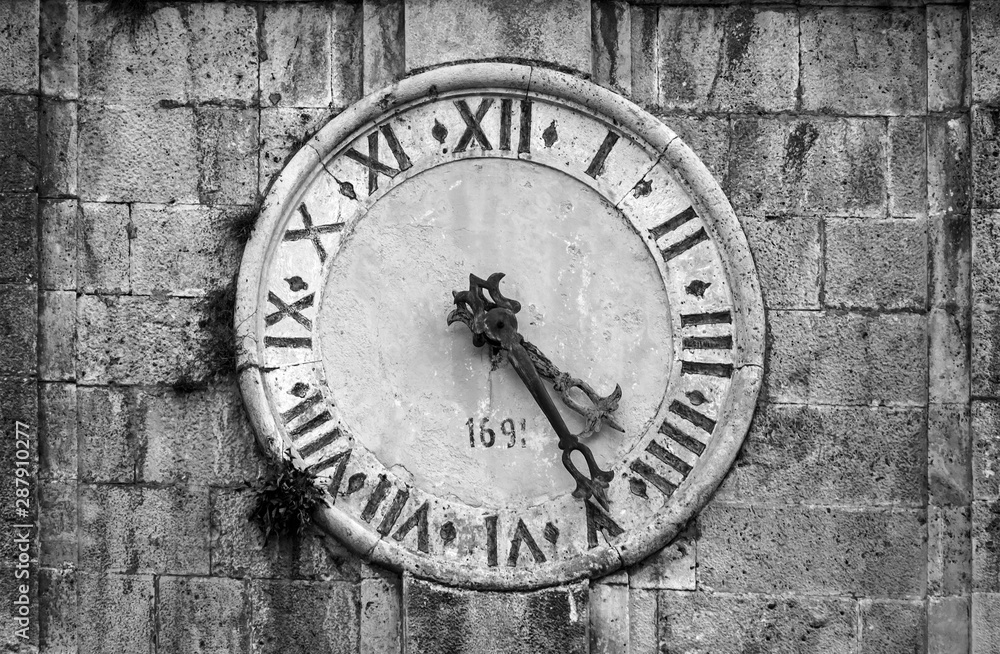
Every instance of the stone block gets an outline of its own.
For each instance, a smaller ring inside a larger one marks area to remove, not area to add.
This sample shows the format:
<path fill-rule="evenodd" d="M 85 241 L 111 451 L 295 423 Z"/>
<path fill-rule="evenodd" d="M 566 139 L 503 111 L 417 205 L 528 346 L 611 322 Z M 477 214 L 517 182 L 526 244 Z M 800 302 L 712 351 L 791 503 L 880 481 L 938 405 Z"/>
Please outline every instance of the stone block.
<path fill-rule="evenodd" d="M 969 374 L 970 327 L 971 223 L 967 215 L 932 215 L 928 222 L 929 260 L 929 288 L 930 311 L 928 325 L 930 342 L 929 353 L 929 402 L 961 403 L 966 401 L 970 393 Z"/>
<path fill-rule="evenodd" d="M 48 381 L 66 381 L 75 379 L 75 361 L 76 293 L 72 291 L 43 291 L 40 296 L 39 330 L 38 341 L 39 378 Z"/>
<path fill-rule="evenodd" d="M 837 309 L 924 310 L 926 302 L 927 282 L 927 252 L 926 227 L 924 221 L 902 220 L 865 220 L 829 218 L 825 224 L 825 302 L 828 307 Z"/>
<path fill-rule="evenodd" d="M 975 194 L 973 200 L 974 206 L 983 209 L 1000 209 L 1000 107 L 972 106 L 972 181 Z"/>
<path fill-rule="evenodd" d="M 199 102 L 236 102 L 242 104 L 254 104 L 258 89 L 258 35 L 257 14 L 254 7 L 228 3 L 192 3 L 182 8 L 190 45 L 187 63 L 190 68 L 190 99 Z"/>
<path fill-rule="evenodd" d="M 738 459 L 715 496 L 720 500 L 753 504 L 790 504 L 923 506 L 926 500 L 927 475 L 925 411 L 916 409 L 761 404 L 758 408 Z"/>
<path fill-rule="evenodd" d="M 405 34 L 405 64 L 408 71 L 453 61 L 499 57 L 540 60 L 587 73 L 591 73 L 591 2 L 582 0 L 571 0 L 557 3 L 533 2 L 528 6 L 503 0 L 488 0 L 471 4 L 458 0 L 425 0 L 406 5 Z M 367 32 L 368 13 L 366 8 L 366 45 L 370 42 Z M 369 67 L 366 60 L 366 78 Z"/>
<path fill-rule="evenodd" d="M 36 279 L 37 259 L 37 230 L 38 202 L 35 194 L 0 195 L 0 283 L 30 283 Z"/>
<path fill-rule="evenodd" d="M 331 5 L 332 14 L 331 59 L 331 106 L 340 108 L 347 107 L 362 97 L 364 61 L 363 49 L 363 3 L 351 4 L 339 2 Z"/>
<path fill-rule="evenodd" d="M 619 0 L 600 0 L 592 3 L 592 72 L 594 81 L 619 93 L 627 95 L 631 93 L 632 61 L 631 10 L 628 4 Z"/>
<path fill-rule="evenodd" d="M 39 158 L 40 162 L 39 185 L 39 193 L 46 198 L 76 196 L 78 189 L 78 110 L 76 102 L 42 98 L 40 106 L 39 123 Z"/>
<path fill-rule="evenodd" d="M 927 654 L 952 654 L 956 652 L 970 652 L 970 597 L 946 597 L 942 598 L 930 597 L 928 601 L 927 614 Z"/>
<path fill-rule="evenodd" d="M 837 7 L 804 10 L 801 16 L 801 86 L 802 108 L 806 110 L 850 114 L 887 115 L 917 115 L 925 112 L 927 87 L 925 74 L 927 42 L 923 9 L 866 10 Z"/>
<path fill-rule="evenodd" d="M 629 599 L 629 625 L 630 629 L 628 654 L 659 654 L 658 639 L 658 591 L 630 588 Z"/>
<path fill-rule="evenodd" d="M 33 96 L 0 96 L 0 192 L 32 192 L 36 190 L 36 181 L 39 168 L 39 163 L 37 139 L 38 135 L 38 98 Z"/>
<path fill-rule="evenodd" d="M 926 10 L 927 32 L 927 84 L 928 90 L 927 107 L 930 112 L 959 110 L 969 105 L 969 83 L 968 66 L 965 55 L 968 36 L 968 21 L 964 8 L 935 5 L 928 5 Z"/>
<path fill-rule="evenodd" d="M 199 201 L 200 166 L 205 158 L 198 149 L 195 112 L 189 107 L 160 108 L 148 106 L 133 106 L 82 104 L 79 109 L 79 157 L 88 164 L 79 170 L 79 192 L 82 199 L 103 202 L 119 202 L 194 203 Z M 206 124 L 203 137 L 208 139 L 210 124 Z"/>
<path fill-rule="evenodd" d="M 0 63 L 0 92 L 21 93 L 36 93 L 39 87 L 39 9 L 38 0 L 21 0 L 13 2 L 3 2 L 0 6 Z"/>
<path fill-rule="evenodd" d="M 40 88 L 42 95 L 67 99 L 77 99 L 79 80 L 78 76 L 79 64 L 78 53 L 79 7 L 78 0 L 41 0 L 40 5 L 39 48 L 40 70 Z"/>
<path fill-rule="evenodd" d="M 432 14 L 436 10 L 455 21 L 465 10 L 444 6 L 436 9 L 433 4 L 427 5 L 410 4 L 404 21 L 404 0 L 368 0 L 363 2 L 362 26 L 363 58 L 362 66 L 363 94 L 367 95 L 390 85 L 404 76 L 406 70 L 419 66 L 406 60 L 403 54 L 412 56 L 411 45 L 406 45 L 412 29 L 417 33 L 414 37 L 414 48 L 426 49 L 424 56 L 436 58 L 442 52 L 447 52 L 454 44 L 436 44 L 432 41 L 440 28 L 432 23 L 440 19 Z M 421 6 L 428 15 L 425 20 L 432 22 L 430 29 L 421 31 L 417 19 Z M 483 22 L 476 23 L 476 38 L 481 37 Z M 454 33 L 452 29 L 445 28 L 440 34 Z M 445 0 L 442 5 L 449 3 Z"/>
<path fill-rule="evenodd" d="M 1000 312 L 975 305 L 972 310 L 972 347 L 971 360 L 972 394 L 983 398 L 1000 397 Z"/>
<path fill-rule="evenodd" d="M 176 296 L 203 296 L 211 291 L 224 287 L 230 282 L 238 267 L 243 248 L 233 237 L 233 224 L 247 210 L 236 207 L 215 208 L 198 205 L 159 205 L 137 204 L 132 208 L 131 271 L 132 291 L 138 294 L 168 294 Z"/>
<path fill-rule="evenodd" d="M 33 375 L 37 370 L 37 342 L 36 335 L 38 323 L 38 305 L 37 288 L 33 285 L 0 284 L 0 341 L 5 345 L 0 352 L 0 375 Z"/>
<path fill-rule="evenodd" d="M 968 595 L 972 574 L 971 527 L 971 512 L 968 506 L 962 507 L 938 507 L 931 504 L 928 508 L 928 532 L 927 555 L 928 594 L 937 596 L 950 595 Z"/>
<path fill-rule="evenodd" d="M 358 651 L 359 615 L 357 586 L 341 582 L 314 582 L 290 580 L 255 580 L 250 581 L 251 629 L 251 647 L 255 654 L 283 654 L 287 652 L 309 652 L 317 654 L 353 654 Z"/>
<path fill-rule="evenodd" d="M 79 477 L 82 482 L 98 482 L 131 483 L 136 481 L 136 451 L 139 445 L 134 435 L 132 423 L 134 419 L 131 403 L 132 393 L 126 387 L 98 387 L 82 386 L 77 389 L 77 420 L 76 431 L 79 441 Z"/>
<path fill-rule="evenodd" d="M 866 654 L 888 654 L 898 652 L 911 652 L 915 654 L 926 652 L 925 634 L 926 626 L 926 615 L 923 602 L 899 602 L 875 601 L 862 599 L 860 603 L 861 627 L 861 653 Z"/>
<path fill-rule="evenodd" d="M 43 200 L 40 204 L 41 239 L 40 265 L 41 287 L 46 290 L 77 290 L 76 272 L 77 268 L 77 230 L 79 206 L 77 200 Z"/>
<path fill-rule="evenodd" d="M 885 124 L 883 120 L 858 118 L 834 119 L 815 117 L 805 119 L 767 118 L 734 118 L 728 177 L 729 198 L 738 212 L 756 212 L 768 215 L 803 215 L 830 214 L 840 216 L 883 217 L 886 211 L 887 193 L 886 155 L 888 144 Z"/>
<path fill-rule="evenodd" d="M 972 591 L 977 592 L 1000 592 L 1000 500 L 977 500 L 972 503 Z"/>
<path fill-rule="evenodd" d="M 693 522 L 669 544 L 629 569 L 629 585 L 634 588 L 651 589 L 696 590 L 697 549 L 697 530 Z"/>
<path fill-rule="evenodd" d="M 795 109 L 799 78 L 798 17 L 796 10 L 778 9 L 760 9 L 742 6 L 722 8 L 705 7 L 661 8 L 659 16 L 659 73 L 660 103 L 664 108 L 706 111 L 782 111 Z"/>
<path fill-rule="evenodd" d="M 929 503 L 943 507 L 967 506 L 971 502 L 973 485 L 972 467 L 974 459 L 970 434 L 970 422 L 974 431 L 975 423 L 970 421 L 969 408 L 963 404 L 932 404 L 928 405 L 928 450 L 927 454 Z"/>
<path fill-rule="evenodd" d="M 969 396 L 970 387 L 969 382 L 969 311 L 951 313 L 950 307 L 932 307 L 928 316 L 929 360 L 929 403 L 949 403 L 960 402 Z"/>
<path fill-rule="evenodd" d="M 330 6 L 317 4 L 273 4 L 263 8 L 262 47 L 267 56 L 261 63 L 260 78 L 261 101 L 264 106 L 296 107 L 326 107 L 331 101 L 331 63 L 332 11 Z"/>
<path fill-rule="evenodd" d="M 77 386 L 71 383 L 42 383 L 39 388 L 39 421 L 38 434 L 39 478 L 48 480 L 63 481 L 76 480 L 78 467 L 77 444 Z"/>
<path fill-rule="evenodd" d="M 766 307 L 772 309 L 818 309 L 822 271 L 821 222 L 812 218 L 778 217 L 765 218 L 762 214 L 740 216 L 756 266 Z"/>
<path fill-rule="evenodd" d="M 329 113 L 320 109 L 278 108 L 263 108 L 260 112 L 259 190 L 263 194 L 297 149 L 316 132 L 329 117 Z"/>
<path fill-rule="evenodd" d="M 202 379 L 215 372 L 217 353 L 212 350 L 214 343 L 211 333 L 202 327 L 203 314 L 197 300 L 185 298 L 159 298 L 144 296 L 99 296 L 85 295 L 78 298 L 77 337 L 77 379 L 84 384 L 142 384 L 173 383 L 182 378 Z"/>
<path fill-rule="evenodd" d="M 250 651 L 250 608 L 246 581 L 220 578 L 164 576 L 158 579 L 157 598 L 157 646 L 162 650 L 177 654 L 219 654 Z"/>
<path fill-rule="evenodd" d="M 523 593 L 481 592 L 455 589 L 406 576 L 404 580 L 405 651 L 414 654 L 449 652 L 457 654 L 477 654 L 481 652 L 503 652 L 507 654 L 536 654 L 542 652 L 583 654 L 589 651 L 587 630 L 589 619 L 587 582 Z"/>
<path fill-rule="evenodd" d="M 972 464 L 973 494 L 976 499 L 986 499 L 993 500 L 1000 499 L 1000 402 L 993 400 L 972 400 Z"/>
<path fill-rule="evenodd" d="M 162 488 L 131 486 L 81 484 L 79 496 L 80 567 L 84 570 L 105 572 L 207 574 L 209 570 L 209 518 L 207 489 Z"/>
<path fill-rule="evenodd" d="M 80 654 L 103 654 L 109 652 L 153 652 L 155 647 L 155 601 L 154 580 L 152 576 L 78 573 L 77 578 L 79 614 L 77 640 Z"/>
<path fill-rule="evenodd" d="M 212 574 L 233 577 L 266 577 L 357 581 L 361 575 L 362 563 L 358 557 L 344 548 L 337 540 L 311 529 L 298 538 L 273 538 L 265 545 L 262 530 L 248 518 L 254 506 L 254 495 L 250 491 L 231 489 L 213 489 L 211 498 L 212 552 Z"/>
<path fill-rule="evenodd" d="M 1000 593 L 973 593 L 971 597 L 971 654 L 997 654 L 1000 639 Z"/>
<path fill-rule="evenodd" d="M 751 592 L 807 594 L 846 594 L 873 597 L 922 597 L 926 588 L 926 517 L 923 509 L 859 509 L 799 506 L 772 507 L 740 506 L 712 503 L 699 516 L 700 535 L 698 543 L 699 587 L 722 592 Z"/>
<path fill-rule="evenodd" d="M 207 105 L 196 108 L 196 125 L 198 140 L 198 191 L 201 204 L 252 204 L 257 196 L 258 122 L 258 112 L 255 108 L 240 110 Z"/>
<path fill-rule="evenodd" d="M 39 563 L 44 568 L 72 568 L 76 566 L 78 541 L 77 526 L 77 481 L 51 481 L 43 480 L 38 483 L 37 500 L 39 504 Z"/>
<path fill-rule="evenodd" d="M 972 93 L 972 101 L 996 104 L 1000 103 L 1000 20 L 993 2 L 986 0 L 978 0 L 970 3 L 969 15 L 970 31 L 970 50 Z"/>
<path fill-rule="evenodd" d="M 948 118 L 930 117 L 927 121 L 928 202 L 930 215 L 955 215 L 968 216 L 971 205 L 971 177 L 969 139 L 969 122 L 966 116 Z"/>
<path fill-rule="evenodd" d="M 401 602 L 402 594 L 401 579 L 395 575 L 383 577 L 365 578 L 360 581 L 359 592 L 360 597 L 359 654 L 393 654 L 401 652 L 402 610 Z"/>
<path fill-rule="evenodd" d="M 710 116 L 690 116 L 670 115 L 658 117 L 666 124 L 691 148 L 720 184 L 724 184 L 728 166 L 728 158 L 730 146 L 729 119 Z"/>
<path fill-rule="evenodd" d="M 85 202 L 80 204 L 76 232 L 78 239 L 76 258 L 77 266 L 76 274 L 78 285 L 77 290 L 82 293 L 128 293 L 130 289 L 129 272 L 129 255 L 130 207 L 125 204 L 112 204 Z"/>
<path fill-rule="evenodd" d="M 978 305 L 991 310 L 1000 309 L 1000 289 L 997 284 L 1000 273 L 1000 211 L 977 211 L 972 214 L 972 257 L 971 278 L 973 302 Z"/>
<path fill-rule="evenodd" d="M 706 593 L 660 591 L 658 630 L 661 652 L 822 652 L 826 654 L 846 654 L 856 652 L 857 606 L 854 600 L 843 598 L 777 598 Z"/>
<path fill-rule="evenodd" d="M 629 641 L 629 585 L 595 583 L 590 586 L 589 600 L 590 626 L 590 654 L 616 654 L 628 651 Z"/>
<path fill-rule="evenodd" d="M 631 55 L 632 64 L 631 79 L 631 100 L 644 107 L 651 107 L 659 104 L 659 72 L 658 68 L 659 56 L 658 22 L 659 8 L 655 6 L 631 5 L 630 9 Z"/>
<path fill-rule="evenodd" d="M 78 651 L 77 642 L 78 613 L 77 588 L 77 573 L 72 570 L 51 570 L 43 569 L 39 571 L 38 583 L 39 603 L 38 622 L 39 650 L 53 654 L 74 654 Z"/>
<path fill-rule="evenodd" d="M 888 122 L 889 145 L 888 152 L 888 174 L 889 216 L 894 217 L 905 218 L 924 217 L 927 213 L 927 148 L 925 126 L 922 118 L 890 118 Z"/>
<path fill-rule="evenodd" d="M 773 402 L 841 404 L 923 405 L 926 400 L 926 356 L 925 317 L 915 314 L 883 314 L 879 315 L 824 312 L 774 311 L 769 316 L 768 325 L 771 341 L 764 379 L 766 398 Z"/>

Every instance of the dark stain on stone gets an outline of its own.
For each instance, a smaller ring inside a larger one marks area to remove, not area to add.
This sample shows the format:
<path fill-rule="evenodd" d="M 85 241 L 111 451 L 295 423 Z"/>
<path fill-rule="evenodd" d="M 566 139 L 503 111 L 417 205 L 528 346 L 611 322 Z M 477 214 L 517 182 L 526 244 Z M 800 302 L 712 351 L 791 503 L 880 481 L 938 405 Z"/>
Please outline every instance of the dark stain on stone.
<path fill-rule="evenodd" d="M 604 50 L 608 55 L 608 79 L 613 85 L 618 82 L 616 72 L 619 57 L 618 48 L 618 35 L 619 29 L 617 13 L 613 2 L 598 2 L 594 4 L 598 10 L 597 33 Z"/>
<path fill-rule="evenodd" d="M 300 398 L 304 398 L 307 394 L 309 389 L 309 385 L 303 382 L 297 382 L 289 391 L 292 395 Z"/>
<path fill-rule="evenodd" d="M 730 71 L 736 64 L 740 63 L 747 53 L 750 40 L 753 33 L 753 10 L 747 6 L 738 6 L 731 11 L 725 20 L 724 33 L 725 37 L 727 64 Z"/>
<path fill-rule="evenodd" d="M 556 127 L 556 122 L 553 120 L 547 128 L 543 131 L 542 136 L 545 147 L 551 147 L 558 139 L 558 135 Z"/>
<path fill-rule="evenodd" d="M 712 285 L 709 283 L 695 279 L 684 288 L 686 293 L 695 297 L 702 298 L 707 289 Z"/>
<path fill-rule="evenodd" d="M 786 175 L 797 177 L 801 176 L 804 166 L 806 157 L 818 138 L 818 130 L 808 122 L 799 122 L 786 139 L 783 170 Z"/>

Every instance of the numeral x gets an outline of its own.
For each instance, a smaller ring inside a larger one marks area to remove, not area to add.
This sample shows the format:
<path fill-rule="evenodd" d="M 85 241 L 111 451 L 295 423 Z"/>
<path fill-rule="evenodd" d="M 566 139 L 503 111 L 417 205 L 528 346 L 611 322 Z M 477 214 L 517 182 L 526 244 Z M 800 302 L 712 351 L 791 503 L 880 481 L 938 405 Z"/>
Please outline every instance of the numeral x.
<path fill-rule="evenodd" d="M 291 304 L 287 304 L 274 293 L 269 291 L 268 297 L 268 301 L 279 309 L 265 317 L 265 324 L 270 327 L 288 316 L 311 331 L 311 320 L 301 314 L 301 310 L 313 306 L 314 293 L 311 293 Z"/>
<path fill-rule="evenodd" d="M 473 136 L 484 150 L 491 150 L 492 147 L 480 124 L 493 103 L 493 99 L 487 98 L 481 101 L 478 108 L 473 116 L 465 100 L 460 100 L 453 102 L 466 125 L 466 129 L 455 147 L 453 152 L 462 152 L 466 150 Z"/>
<path fill-rule="evenodd" d="M 321 240 L 319 235 L 325 233 L 333 233 L 341 231 L 343 227 L 343 223 L 339 223 L 320 225 L 314 225 L 311 217 L 304 203 L 299 205 L 299 209 L 305 229 L 289 230 L 286 231 L 283 240 L 290 241 L 309 239 L 314 246 L 321 262 L 325 262 L 327 254 Z"/>

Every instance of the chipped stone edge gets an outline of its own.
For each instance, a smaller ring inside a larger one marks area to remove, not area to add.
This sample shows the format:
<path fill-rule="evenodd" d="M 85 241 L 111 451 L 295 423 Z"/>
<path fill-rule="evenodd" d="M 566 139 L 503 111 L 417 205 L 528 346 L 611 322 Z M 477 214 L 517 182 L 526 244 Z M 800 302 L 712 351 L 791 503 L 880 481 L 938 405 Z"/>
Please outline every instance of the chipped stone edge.
<path fill-rule="evenodd" d="M 243 256 L 238 277 L 235 322 L 241 393 L 260 445 L 274 460 L 282 460 L 288 447 L 270 412 L 263 383 L 261 345 L 256 338 L 266 310 L 263 275 L 280 241 L 282 229 L 321 162 L 364 127 L 389 116 L 412 101 L 452 91 L 499 88 L 542 94 L 570 101 L 608 117 L 620 127 L 642 137 L 680 177 L 723 256 L 737 314 L 733 332 L 739 356 L 727 405 L 720 410 L 719 426 L 697 478 L 678 489 L 663 513 L 645 528 L 618 542 L 599 548 L 538 574 L 534 571 L 472 570 L 451 562 L 416 555 L 375 535 L 369 527 L 333 504 L 315 512 L 316 523 L 360 555 L 396 571 L 407 570 L 417 576 L 460 587 L 505 590 L 525 590 L 566 584 L 608 573 L 641 560 L 667 544 L 706 503 L 732 465 L 746 435 L 762 383 L 764 347 L 764 315 L 759 283 L 744 233 L 728 201 L 709 171 L 672 130 L 640 107 L 613 92 L 586 81 L 550 69 L 507 63 L 467 63 L 435 69 L 407 78 L 356 103 L 329 122 L 295 154 L 276 179 L 262 205 L 260 216 Z"/>

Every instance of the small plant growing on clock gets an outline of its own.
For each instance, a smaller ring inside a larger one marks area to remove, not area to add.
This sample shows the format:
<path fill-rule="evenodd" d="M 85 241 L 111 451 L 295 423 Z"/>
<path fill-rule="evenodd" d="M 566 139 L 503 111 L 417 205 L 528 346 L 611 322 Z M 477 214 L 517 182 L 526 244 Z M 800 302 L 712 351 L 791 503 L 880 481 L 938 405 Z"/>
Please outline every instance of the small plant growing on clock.
<path fill-rule="evenodd" d="M 312 521 L 311 515 L 314 509 L 324 502 L 324 493 L 316 484 L 316 476 L 307 469 L 298 468 L 289 457 L 283 463 L 271 467 L 267 475 L 255 485 L 246 482 L 255 492 L 256 500 L 249 518 L 256 523 L 264 534 L 265 547 L 273 535 L 279 539 L 291 536 L 298 538 Z"/>

